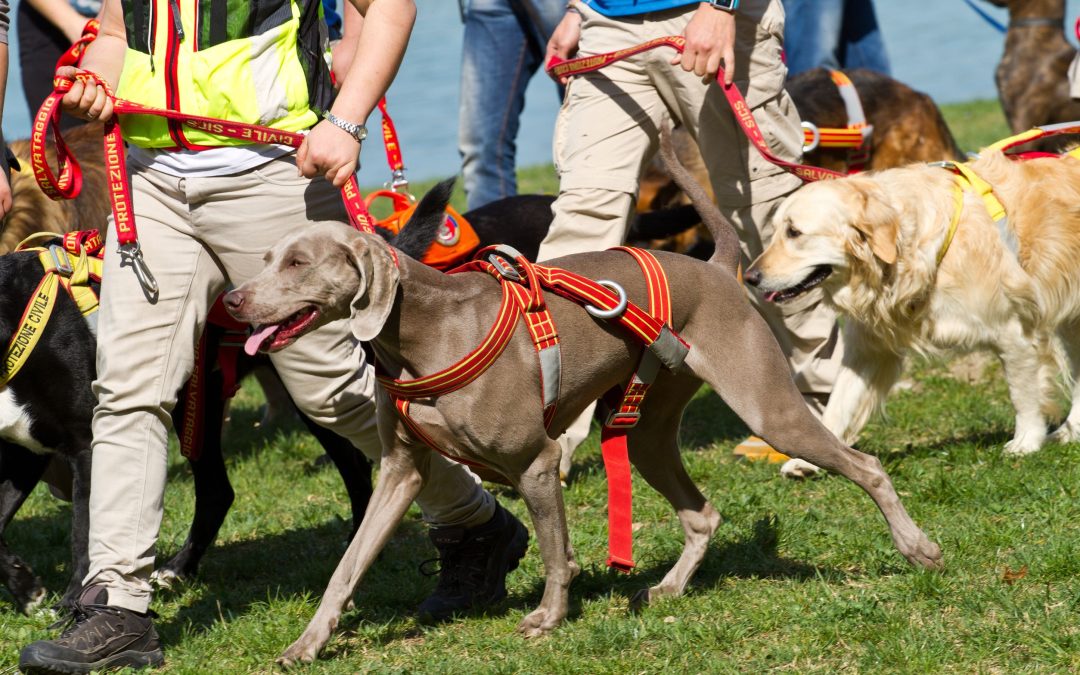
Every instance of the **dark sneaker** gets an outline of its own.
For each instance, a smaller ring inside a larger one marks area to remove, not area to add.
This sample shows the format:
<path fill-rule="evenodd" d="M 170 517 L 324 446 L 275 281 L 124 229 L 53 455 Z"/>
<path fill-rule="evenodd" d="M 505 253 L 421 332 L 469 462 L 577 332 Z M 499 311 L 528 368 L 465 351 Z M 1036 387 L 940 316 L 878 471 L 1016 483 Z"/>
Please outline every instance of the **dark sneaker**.
<path fill-rule="evenodd" d="M 162 665 L 164 659 L 150 613 L 142 614 L 123 608 L 107 605 L 108 593 L 106 587 L 90 586 L 84 590 L 73 606 L 73 622 L 57 639 L 34 642 L 23 649 L 20 655 L 19 668 L 24 673 L 85 673 L 95 670 L 126 667 L 137 668 Z"/>
<path fill-rule="evenodd" d="M 528 532 L 522 523 L 501 506 L 497 505 L 495 515 L 486 524 L 469 529 L 451 526 L 431 528 L 429 535 L 439 553 L 439 557 L 422 563 L 421 570 L 426 575 L 440 574 L 436 590 L 418 606 L 421 620 L 436 622 L 448 620 L 456 614 L 493 605 L 506 597 L 505 577 L 516 568 L 527 550 Z M 438 568 L 430 571 L 429 564 L 438 562 Z"/>

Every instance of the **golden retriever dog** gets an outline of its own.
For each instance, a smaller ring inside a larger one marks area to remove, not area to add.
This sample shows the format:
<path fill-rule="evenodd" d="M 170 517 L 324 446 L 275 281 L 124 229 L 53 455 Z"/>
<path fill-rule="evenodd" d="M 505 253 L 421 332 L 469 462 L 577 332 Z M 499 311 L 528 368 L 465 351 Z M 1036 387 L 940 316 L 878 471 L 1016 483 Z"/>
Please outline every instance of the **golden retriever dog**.
<path fill-rule="evenodd" d="M 1047 437 L 1047 423 L 1061 361 L 1058 339 L 1070 364 L 1068 376 L 1076 383 L 1080 361 L 1080 160 L 1069 157 L 1012 161 L 996 150 L 971 163 L 972 170 L 991 185 L 1006 212 L 1007 221 L 995 223 L 980 196 L 966 187 L 958 205 L 955 173 L 939 166 L 917 165 L 806 185 L 783 203 L 777 211 L 774 238 L 744 276 L 768 301 L 783 302 L 819 285 L 828 301 L 845 314 L 843 367 L 824 412 L 824 424 L 845 442 L 852 443 L 901 374 L 904 357 L 910 351 L 933 356 L 955 351 L 990 350 L 1001 358 L 1015 415 L 1015 436 L 1005 445 L 1004 452 L 1020 455 L 1038 450 Z M 1073 389 L 1072 408 L 1064 423 L 1049 437 L 1058 443 L 1080 439 L 1080 391 Z M 787 476 L 812 474 L 814 467 L 792 460 L 782 469 Z M 952 241 L 947 240 L 957 208 L 959 212 Z"/>

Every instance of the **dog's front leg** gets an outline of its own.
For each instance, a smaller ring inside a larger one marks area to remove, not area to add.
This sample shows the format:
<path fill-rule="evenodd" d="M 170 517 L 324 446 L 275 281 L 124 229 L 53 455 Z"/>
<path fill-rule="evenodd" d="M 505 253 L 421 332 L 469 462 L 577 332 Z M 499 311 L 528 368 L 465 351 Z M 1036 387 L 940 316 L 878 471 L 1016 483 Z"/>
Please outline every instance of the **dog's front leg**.
<path fill-rule="evenodd" d="M 537 637 L 551 632 L 566 617 L 568 610 L 568 591 L 570 583 L 581 571 L 574 558 L 569 536 L 558 470 L 561 450 L 557 442 L 549 439 L 544 449 L 517 481 L 517 486 L 527 505 L 538 541 L 546 575 L 545 591 L 539 607 L 524 618 L 518 626 L 518 631 L 527 637 Z"/>
<path fill-rule="evenodd" d="M 82 583 L 89 570 L 88 544 L 89 528 L 89 509 L 91 462 L 91 451 L 88 447 L 71 458 L 72 476 L 72 572 L 68 587 L 60 603 L 64 609 L 72 607 L 82 588 Z"/>
<path fill-rule="evenodd" d="M 822 421 L 829 430 L 847 445 L 853 444 L 873 414 L 883 403 L 889 391 L 901 376 L 904 358 L 894 352 L 873 348 L 878 340 L 857 322 L 849 320 L 845 326 L 844 337 L 845 352 L 842 365 L 829 397 Z M 794 478 L 808 477 L 818 471 L 818 467 L 802 459 L 791 459 L 781 467 L 781 474 Z"/>
<path fill-rule="evenodd" d="M 324 646 L 337 625 L 344 608 L 351 598 L 357 584 L 391 536 L 410 505 L 421 489 L 424 479 L 421 468 L 430 452 L 427 448 L 405 443 L 403 429 L 397 429 L 394 448 L 383 453 L 379 478 L 360 527 L 335 570 L 316 612 L 302 635 L 276 661 L 284 666 L 313 661 Z M 382 434 L 384 444 L 388 435 Z"/>

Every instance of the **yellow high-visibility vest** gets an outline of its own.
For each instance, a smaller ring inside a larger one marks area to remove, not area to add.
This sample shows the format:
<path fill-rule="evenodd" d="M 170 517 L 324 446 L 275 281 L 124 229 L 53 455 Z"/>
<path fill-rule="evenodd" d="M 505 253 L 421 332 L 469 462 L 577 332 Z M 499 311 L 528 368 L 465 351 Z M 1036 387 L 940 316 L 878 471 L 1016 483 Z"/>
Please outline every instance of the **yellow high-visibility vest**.
<path fill-rule="evenodd" d="M 232 121 L 257 124 L 294 132 L 313 127 L 334 96 L 328 64 L 328 38 L 320 0 L 133 0 L 123 3 L 128 45 L 116 96 L 139 104 Z M 220 137 L 151 115 L 122 115 L 121 124 L 125 141 L 144 148 L 187 149 L 246 144 L 246 140 Z"/>

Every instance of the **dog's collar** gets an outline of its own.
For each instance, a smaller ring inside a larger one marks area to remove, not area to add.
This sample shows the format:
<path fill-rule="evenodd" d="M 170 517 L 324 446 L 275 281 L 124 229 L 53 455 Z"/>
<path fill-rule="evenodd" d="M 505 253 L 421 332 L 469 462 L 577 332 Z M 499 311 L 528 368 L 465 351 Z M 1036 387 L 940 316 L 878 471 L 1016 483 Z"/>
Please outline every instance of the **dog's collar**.
<path fill-rule="evenodd" d="M 1056 27 L 1064 25 L 1064 16 L 1056 17 L 1030 17 L 1011 20 L 1008 25 L 1009 28 L 1040 27 L 1044 27 L 1051 26 Z"/>

